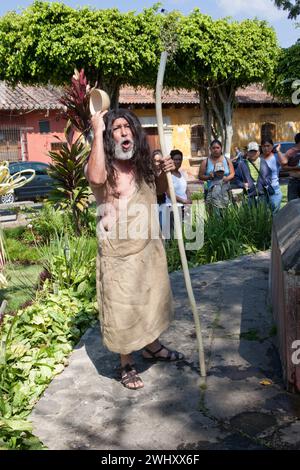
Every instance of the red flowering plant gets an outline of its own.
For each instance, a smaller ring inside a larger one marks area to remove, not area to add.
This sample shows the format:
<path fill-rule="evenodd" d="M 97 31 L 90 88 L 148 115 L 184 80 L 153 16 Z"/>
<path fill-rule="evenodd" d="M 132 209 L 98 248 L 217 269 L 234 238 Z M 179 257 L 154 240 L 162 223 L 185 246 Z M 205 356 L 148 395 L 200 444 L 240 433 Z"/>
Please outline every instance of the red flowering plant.
<path fill-rule="evenodd" d="M 75 69 L 72 81 L 71 86 L 66 88 L 64 94 L 60 100 L 65 107 L 65 115 L 68 120 L 64 133 L 65 137 L 64 141 L 60 139 L 60 146 L 58 150 L 48 152 L 53 161 L 50 165 L 49 174 L 54 178 L 57 183 L 55 188 L 50 195 L 50 200 L 63 210 L 70 209 L 71 211 L 76 233 L 79 235 L 87 224 L 90 189 L 87 181 L 84 175 L 83 169 L 86 163 L 90 150 L 86 140 L 89 132 L 90 126 L 89 92 L 90 88 L 87 82 L 83 69 L 79 72 Z M 79 131 L 80 135 L 74 140 L 74 134 L 75 130 Z"/>
<path fill-rule="evenodd" d="M 60 102 L 66 107 L 65 114 L 74 127 L 83 134 L 87 136 L 90 126 L 90 120 L 89 97 L 90 86 L 88 83 L 83 69 L 79 71 L 75 69 L 71 82 L 71 86 L 66 88 L 63 96 L 61 97 Z"/>

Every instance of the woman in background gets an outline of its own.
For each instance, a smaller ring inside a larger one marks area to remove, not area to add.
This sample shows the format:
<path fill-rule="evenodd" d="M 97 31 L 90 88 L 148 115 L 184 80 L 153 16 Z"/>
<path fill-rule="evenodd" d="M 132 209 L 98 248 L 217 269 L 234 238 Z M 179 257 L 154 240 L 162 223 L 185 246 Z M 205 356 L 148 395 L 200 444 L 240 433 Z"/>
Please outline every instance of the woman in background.
<path fill-rule="evenodd" d="M 209 157 L 202 161 L 200 168 L 199 176 L 200 180 L 205 181 L 207 185 L 206 196 L 206 202 L 209 207 L 213 209 L 223 209 L 227 207 L 230 201 L 229 194 L 230 184 L 230 180 L 234 178 L 234 168 L 231 161 L 223 155 L 222 148 L 222 143 L 218 140 L 213 140 L 210 145 L 210 157 Z"/>
<path fill-rule="evenodd" d="M 276 157 L 273 152 L 274 145 L 272 139 L 264 138 L 261 143 L 262 153 L 261 158 L 263 165 L 261 163 L 261 168 L 260 170 L 261 174 L 268 173 L 269 181 L 268 185 L 264 187 L 265 193 L 262 197 L 269 205 L 274 215 L 280 208 L 282 198 L 282 194 L 279 182 L 279 175 L 280 165 L 284 163 L 284 157 L 280 150 L 280 146 L 277 147 Z M 266 163 L 267 168 L 265 171 L 264 167 Z M 260 178 L 258 180 L 258 187 L 259 183 Z"/>
<path fill-rule="evenodd" d="M 181 220 L 184 220 L 185 212 L 186 210 L 192 203 L 190 196 L 189 190 L 187 186 L 187 177 L 186 173 L 182 170 L 180 170 L 182 164 L 183 158 L 183 153 L 179 149 L 175 149 L 170 152 L 170 155 L 175 165 L 175 169 L 171 172 L 177 204 L 180 209 Z M 170 237 L 173 237 L 174 227 L 174 217 L 172 207 L 172 203 L 168 189 L 166 195 L 166 201 L 165 203 L 166 209 L 165 213 L 167 218 L 170 230 Z"/>

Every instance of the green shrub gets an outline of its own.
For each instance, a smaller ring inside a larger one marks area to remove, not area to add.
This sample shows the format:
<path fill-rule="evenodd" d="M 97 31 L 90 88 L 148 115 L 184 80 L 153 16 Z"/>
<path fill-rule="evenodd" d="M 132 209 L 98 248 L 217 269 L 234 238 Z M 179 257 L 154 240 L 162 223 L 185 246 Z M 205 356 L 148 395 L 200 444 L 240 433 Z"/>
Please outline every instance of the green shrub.
<path fill-rule="evenodd" d="M 43 207 L 39 213 L 31 220 L 30 224 L 32 227 L 31 231 L 35 238 L 39 244 L 49 243 L 57 234 L 67 233 L 71 235 L 74 234 L 74 230 L 72 222 L 72 217 L 70 211 L 64 211 L 57 209 L 51 204 L 47 203 Z"/>
<path fill-rule="evenodd" d="M 40 211 L 39 213 L 35 214 L 30 223 L 20 234 L 21 238 L 27 243 L 32 243 L 36 241 L 40 244 L 48 243 L 58 235 L 67 233 L 69 237 L 75 235 L 76 229 L 72 212 L 70 209 L 63 210 L 56 208 L 50 203 L 46 203 Z M 96 209 L 94 205 L 91 205 L 81 216 L 82 232 L 81 230 L 82 235 L 95 236 L 96 230 Z"/>
<path fill-rule="evenodd" d="M 4 235 L 6 239 L 8 238 L 13 239 L 22 240 L 23 235 L 26 230 L 26 226 L 22 226 L 18 227 L 10 228 L 5 228 L 3 231 Z"/>
<path fill-rule="evenodd" d="M 88 208 L 88 201 L 91 190 L 83 170 L 86 161 L 90 152 L 90 148 L 81 135 L 74 141 L 74 129 L 69 121 L 64 131 L 65 139 L 61 143 L 61 148 L 57 151 L 52 151 L 48 153 L 52 159 L 49 170 L 49 175 L 55 179 L 57 183 L 50 195 L 51 200 L 63 209 L 69 209 L 72 213 L 75 231 L 77 235 L 81 235 L 84 224 L 83 219 Z"/>
<path fill-rule="evenodd" d="M 39 440 L 32 435 L 32 427 L 25 419 L 54 376 L 61 373 L 67 363 L 67 357 L 84 332 L 95 320 L 95 312 L 94 300 L 87 300 L 84 295 L 69 289 L 58 292 L 58 295 L 50 294 L 45 291 L 41 292 L 39 300 L 13 317 L 5 316 L 1 335 L 0 350 L 0 447 L 4 448 L 25 449 L 35 449 L 43 447 Z"/>
<path fill-rule="evenodd" d="M 66 235 L 56 235 L 50 243 L 39 248 L 40 257 L 42 265 L 50 274 L 53 285 L 60 289 L 71 287 L 80 291 L 86 291 L 86 295 L 88 295 L 89 278 L 95 274 L 95 260 L 97 252 L 97 242 L 96 238 L 88 238 L 84 237 L 76 238 L 74 237 L 70 238 Z"/>
<path fill-rule="evenodd" d="M 30 264 L 35 264 L 39 262 L 40 256 L 38 249 L 35 247 L 28 246 L 18 239 L 9 238 L 5 240 L 5 248 L 8 260 L 13 263 Z"/>
<path fill-rule="evenodd" d="M 42 266 L 38 265 L 30 265 L 26 266 L 19 264 L 14 264 L 8 263 L 5 267 L 5 275 L 9 285 L 4 289 L 0 289 L 0 301 L 6 299 L 8 303 L 6 308 L 6 312 L 14 312 L 27 302 L 34 300 L 37 287 L 39 283 L 39 275 L 42 270 Z"/>
<path fill-rule="evenodd" d="M 204 200 L 204 192 L 201 192 L 200 191 L 192 193 L 190 198 L 192 201 L 203 200 Z"/>
<path fill-rule="evenodd" d="M 261 204 L 257 207 L 250 207 L 247 203 L 240 206 L 230 206 L 220 212 L 215 211 L 211 213 L 205 221 L 204 230 L 204 244 L 202 248 L 198 250 L 186 252 L 189 265 L 193 267 L 200 265 L 224 260 L 233 259 L 239 256 L 270 248 L 271 240 L 272 216 L 270 211 L 266 205 Z M 169 271 L 181 269 L 181 262 L 176 240 L 170 240 L 166 245 L 168 263 Z"/>

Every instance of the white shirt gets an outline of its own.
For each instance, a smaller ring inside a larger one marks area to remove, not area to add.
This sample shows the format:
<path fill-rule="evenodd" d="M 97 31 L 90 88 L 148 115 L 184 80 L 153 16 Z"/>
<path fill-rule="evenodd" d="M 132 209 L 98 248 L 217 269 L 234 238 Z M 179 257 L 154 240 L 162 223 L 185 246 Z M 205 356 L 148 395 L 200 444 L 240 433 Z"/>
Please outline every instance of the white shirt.
<path fill-rule="evenodd" d="M 186 200 L 187 198 L 187 192 L 186 194 L 187 188 L 187 180 L 186 175 L 184 171 L 178 170 L 182 177 L 178 177 L 172 174 L 172 178 L 175 192 L 176 196 Z M 171 199 L 167 196 L 166 197 L 166 204 L 168 205 L 172 205 L 172 203 Z M 182 206 L 181 202 L 176 204 Z"/>

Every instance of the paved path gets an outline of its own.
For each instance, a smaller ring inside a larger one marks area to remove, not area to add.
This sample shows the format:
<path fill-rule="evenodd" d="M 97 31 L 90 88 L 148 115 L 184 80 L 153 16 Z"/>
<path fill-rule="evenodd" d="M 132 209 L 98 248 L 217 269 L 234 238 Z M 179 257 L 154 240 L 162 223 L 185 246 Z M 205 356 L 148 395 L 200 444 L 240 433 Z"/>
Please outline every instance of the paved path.
<path fill-rule="evenodd" d="M 118 357 L 102 347 L 98 327 L 88 330 L 72 354 L 69 365 L 62 374 L 55 378 L 35 408 L 31 416 L 36 434 L 50 449 L 217 449 L 260 449 L 275 448 L 300 449 L 300 397 L 291 395 L 283 390 L 280 365 L 275 342 L 272 314 L 267 304 L 269 253 L 261 253 L 231 261 L 202 266 L 191 271 L 193 286 L 202 321 L 208 375 L 205 383 L 199 379 L 195 331 L 181 272 L 173 273 L 171 277 L 176 309 L 176 320 L 162 338 L 166 345 L 173 346 L 186 354 L 186 361 L 176 364 L 147 364 L 136 352 L 136 362 L 145 383 L 144 389 L 137 391 L 126 390 L 115 378 L 114 367 L 118 366 Z M 269 379 L 270 385 L 261 385 L 263 379 Z"/>

